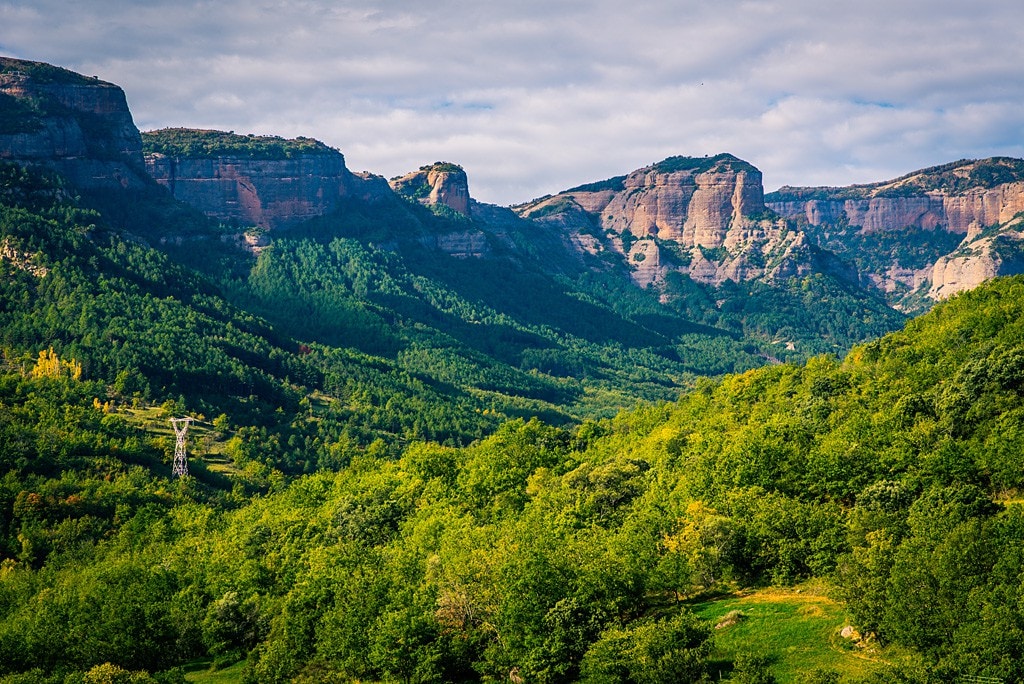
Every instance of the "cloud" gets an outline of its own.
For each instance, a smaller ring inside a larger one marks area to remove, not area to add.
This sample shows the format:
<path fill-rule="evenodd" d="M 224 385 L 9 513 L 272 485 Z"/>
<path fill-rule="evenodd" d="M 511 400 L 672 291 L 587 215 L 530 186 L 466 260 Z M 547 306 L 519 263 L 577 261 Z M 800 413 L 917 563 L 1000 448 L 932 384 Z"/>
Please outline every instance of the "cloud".
<path fill-rule="evenodd" d="M 192 126 L 271 134 L 314 136 L 344 151 L 350 166 L 392 176 L 442 158 L 466 166 L 474 195 L 486 201 L 512 203 L 630 170 L 671 155 L 733 152 L 762 169 L 768 190 L 783 184 L 845 184 L 893 177 L 920 167 L 964 157 L 1024 154 L 1020 137 L 1024 82 L 1016 72 L 1024 61 L 1024 44 L 1016 35 L 1024 14 L 1018 0 L 977 0 L 971 3 L 866 0 L 852 5 L 811 0 L 633 1 L 591 0 L 488 2 L 461 0 L 220 0 L 95 0 L 86 4 L 55 0 L 0 0 L 0 53 L 59 64 L 123 86 L 139 127 Z"/>

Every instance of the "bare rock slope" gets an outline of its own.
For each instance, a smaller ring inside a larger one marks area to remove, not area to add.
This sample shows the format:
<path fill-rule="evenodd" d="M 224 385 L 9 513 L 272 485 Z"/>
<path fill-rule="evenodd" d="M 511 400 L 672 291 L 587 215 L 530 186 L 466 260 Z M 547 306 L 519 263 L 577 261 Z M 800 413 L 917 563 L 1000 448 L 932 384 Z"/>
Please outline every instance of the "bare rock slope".
<path fill-rule="evenodd" d="M 418 201 L 426 206 L 443 206 L 464 216 L 470 216 L 470 198 L 467 174 L 461 166 L 446 162 L 435 162 L 434 164 L 423 166 L 419 170 L 391 179 L 388 184 L 396 193 Z"/>
<path fill-rule="evenodd" d="M 225 132 L 188 129 L 166 129 L 144 133 L 146 167 L 150 175 L 176 198 L 223 222 L 245 226 L 256 226 L 271 230 L 290 227 L 335 210 L 344 197 L 374 199 L 390 193 L 383 179 L 369 174 L 355 175 L 346 168 L 344 156 L 336 150 L 309 138 L 286 139 L 270 136 L 240 135 Z"/>

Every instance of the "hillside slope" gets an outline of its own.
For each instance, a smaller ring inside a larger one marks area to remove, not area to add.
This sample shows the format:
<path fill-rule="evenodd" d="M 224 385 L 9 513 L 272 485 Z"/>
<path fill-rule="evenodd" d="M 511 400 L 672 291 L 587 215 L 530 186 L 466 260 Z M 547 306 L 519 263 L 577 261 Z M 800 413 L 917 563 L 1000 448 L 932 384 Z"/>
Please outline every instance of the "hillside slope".
<path fill-rule="evenodd" d="M 539 681 L 695 681 L 709 669 L 715 630 L 694 615 L 691 602 L 716 591 L 824 577 L 852 614 L 857 642 L 848 646 L 874 660 L 858 670 L 855 657 L 843 662 L 844 682 L 943 681 L 965 676 L 1021 678 L 1024 617 L 1019 610 L 1024 510 L 1012 497 L 1024 484 L 1020 461 L 1024 392 L 1024 279 L 1000 279 L 940 306 L 900 332 L 856 349 L 843 361 L 821 356 L 802 366 L 775 366 L 704 383 L 677 403 L 648 408 L 568 429 L 515 420 L 477 444 L 459 450 L 426 443 L 408 444 L 397 458 L 362 457 L 340 472 L 308 475 L 253 501 L 230 500 L 131 471 L 98 485 L 84 473 L 50 479 L 12 468 L 4 480 L 7 544 L 17 549 L 0 574 L 0 662 L 6 673 L 28 672 L 45 682 L 111 662 L 128 670 L 158 671 L 206 654 L 226 664 L 244 656 L 253 681 L 415 679 L 471 682 L 510 676 Z M 5 392 L 37 390 L 31 413 L 8 393 L 5 429 L 30 437 L 49 426 L 33 422 L 40 406 L 61 406 L 68 399 L 38 392 L 45 384 L 75 388 L 74 378 L 25 378 L 16 373 L 1 384 Z M 117 463 L 122 445 L 100 408 L 81 406 L 64 425 L 66 444 L 83 444 Z M 714 666 L 739 678 L 791 669 L 786 642 L 772 641 L 777 649 L 759 660 L 735 656 Z M 836 682 L 825 663 L 814 676 Z"/>

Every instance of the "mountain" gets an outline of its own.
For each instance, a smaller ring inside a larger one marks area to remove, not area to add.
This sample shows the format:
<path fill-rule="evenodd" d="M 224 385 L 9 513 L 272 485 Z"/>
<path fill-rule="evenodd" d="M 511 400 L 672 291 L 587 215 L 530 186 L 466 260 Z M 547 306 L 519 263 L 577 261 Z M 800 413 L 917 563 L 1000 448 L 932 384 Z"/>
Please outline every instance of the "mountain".
<path fill-rule="evenodd" d="M 187 192 L 196 207 L 179 202 L 160 181 L 145 174 L 125 185 L 115 179 L 133 168 L 125 159 L 54 147 L 44 156 L 9 155 L 1 169 L 0 266 L 4 272 L 0 346 L 19 368 L 46 349 L 81 366 L 89 380 L 113 387 L 104 401 L 173 406 L 209 415 L 228 414 L 261 465 L 291 474 L 323 467 L 339 467 L 367 449 L 392 449 L 411 438 L 461 444 L 482 437 L 508 418 L 540 416 L 556 424 L 611 413 L 636 402 L 673 399 L 699 373 L 718 373 L 765 363 L 750 343 L 733 332 L 680 320 L 650 297 L 610 278 L 577 287 L 556 277 L 559 254 L 536 256 L 558 242 L 552 235 L 500 208 L 479 207 L 488 229 L 462 215 L 440 215 L 391 191 L 384 179 L 349 173 L 340 154 L 313 141 L 172 130 L 144 136 L 151 164 L 176 169 L 175 191 Z M 11 95 L 3 101 L 5 121 L 14 121 L 38 104 L 36 138 L 85 118 L 55 101 Z M 9 61 L 17 79 L 40 91 L 58 77 L 82 88 L 122 94 L 113 86 L 40 65 Z M 76 128 L 97 137 L 82 149 L 108 150 L 124 138 L 126 109 L 117 109 L 118 126 Z M 251 215 L 221 200 L 252 189 Z M 202 167 L 209 176 L 233 177 L 182 179 L 181 169 Z M 137 136 L 130 163 L 140 162 L 143 149 Z M 486 247 L 488 259 L 465 258 Z M 614 301 L 593 298 L 588 291 L 610 294 Z"/>
<path fill-rule="evenodd" d="M 0 171 L 0 682 L 182 682 L 202 674 L 245 681 L 535 681 L 539 682 L 808 681 L 870 684 L 1024 677 L 1023 593 L 1024 276 L 998 278 L 940 303 L 905 325 L 860 275 L 887 261 L 1005 257 L 1019 216 L 979 229 L 965 246 L 948 246 L 939 225 L 869 232 L 845 225 L 857 204 L 818 224 L 773 213 L 754 167 L 730 155 L 672 158 L 633 173 L 507 209 L 475 201 L 463 169 L 440 161 L 390 180 L 348 171 L 341 154 L 313 140 L 172 129 L 138 136 L 117 87 L 45 65 L 5 59 Z M 952 195 L 991 181 L 1012 210 L 1013 159 L 937 171 L 919 182 Z M 193 417 L 186 441 L 190 477 L 170 477 L 176 441 L 167 419 Z"/>
<path fill-rule="evenodd" d="M 581 186 L 515 208 L 519 216 L 557 225 L 569 235 L 578 249 L 592 253 L 608 252 L 622 256 L 633 268 L 633 280 L 640 286 L 663 284 L 669 272 L 681 273 L 698 282 L 714 285 L 751 280 L 774 282 L 807 275 L 814 270 L 813 257 L 801 234 L 765 209 L 760 172 L 750 164 L 731 155 L 723 154 L 708 158 L 673 157 L 624 176 Z"/>
<path fill-rule="evenodd" d="M 303 138 L 289 140 L 268 136 L 245 136 L 222 132 L 185 129 L 168 129 L 143 135 L 146 168 L 149 174 L 175 198 L 197 208 L 212 218 L 232 225 L 270 229 L 287 228 L 334 211 L 345 197 L 355 196 L 370 200 L 378 199 L 388 192 L 382 178 L 354 174 L 347 169 L 341 153 L 315 140 Z"/>
<path fill-rule="evenodd" d="M 846 187 L 785 187 L 766 196 L 766 206 L 782 215 L 796 220 L 819 244 L 856 263 L 867 285 L 882 290 L 893 305 L 908 310 L 919 310 L 937 300 L 971 288 L 994 276 L 1024 272 L 1024 252 L 1021 248 L 1021 218 L 1024 211 L 1024 160 L 1000 157 L 982 160 L 965 160 L 914 172 L 890 181 Z"/>
<path fill-rule="evenodd" d="M 61 172 L 77 186 L 85 188 L 142 187 L 148 179 L 144 169 L 140 135 L 133 122 L 123 91 L 115 85 L 46 64 L 0 57 L 0 160 L 42 164 Z"/>

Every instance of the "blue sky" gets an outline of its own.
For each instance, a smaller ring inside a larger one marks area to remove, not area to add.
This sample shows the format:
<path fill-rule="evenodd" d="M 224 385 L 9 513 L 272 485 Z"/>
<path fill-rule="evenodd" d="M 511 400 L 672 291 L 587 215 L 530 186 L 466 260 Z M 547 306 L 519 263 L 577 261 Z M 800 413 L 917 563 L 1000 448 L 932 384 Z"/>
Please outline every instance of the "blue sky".
<path fill-rule="evenodd" d="M 888 179 L 922 167 L 958 159 L 1002 155 L 1024 157 L 1024 4 L 1017 0 L 858 0 L 671 1 L 633 0 L 416 0 L 88 0 L 0 0 L 0 54 L 53 63 L 122 85 L 140 129 L 185 126 L 317 138 L 343 151 L 350 168 L 393 176 L 437 160 L 460 162 L 467 170 L 474 197 L 506 205 L 633 170 L 672 155 L 737 154 L 762 170 L 767 191 L 783 185 L 839 185 Z"/>

